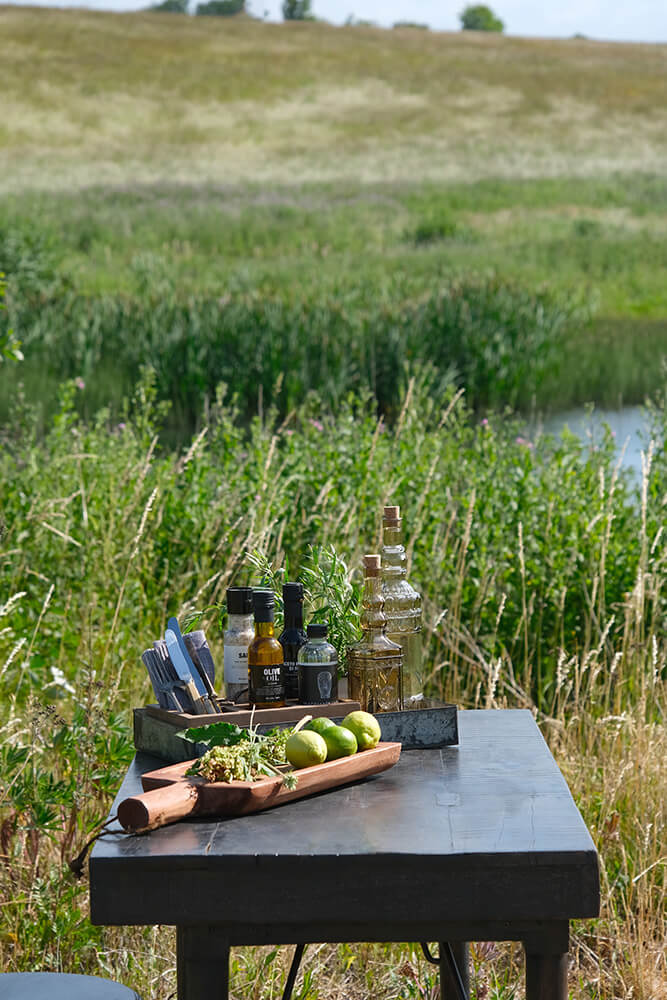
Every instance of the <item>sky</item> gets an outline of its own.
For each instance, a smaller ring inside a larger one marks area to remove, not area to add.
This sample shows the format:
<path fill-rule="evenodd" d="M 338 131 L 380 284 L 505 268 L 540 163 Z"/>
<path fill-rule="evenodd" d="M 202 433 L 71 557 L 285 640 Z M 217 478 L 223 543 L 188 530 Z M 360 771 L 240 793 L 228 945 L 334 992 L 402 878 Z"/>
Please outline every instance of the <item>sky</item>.
<path fill-rule="evenodd" d="M 541 0 L 487 0 L 488 4 L 505 23 L 505 33 L 513 35 L 544 37 L 569 37 L 577 33 L 596 39 L 626 41 L 667 42 L 667 0 Z M 319 17 L 336 24 L 342 24 L 349 15 L 387 27 L 397 21 L 406 20 L 427 24 L 434 30 L 460 30 L 458 14 L 467 3 L 477 0 L 311 0 L 313 12 Z M 154 0 L 37 0 L 40 6 L 73 6 L 120 11 L 145 8 Z M 249 11 L 259 17 L 267 11 L 269 20 L 281 20 L 281 0 L 247 0 Z M 198 0 L 191 0 L 192 9 Z"/>

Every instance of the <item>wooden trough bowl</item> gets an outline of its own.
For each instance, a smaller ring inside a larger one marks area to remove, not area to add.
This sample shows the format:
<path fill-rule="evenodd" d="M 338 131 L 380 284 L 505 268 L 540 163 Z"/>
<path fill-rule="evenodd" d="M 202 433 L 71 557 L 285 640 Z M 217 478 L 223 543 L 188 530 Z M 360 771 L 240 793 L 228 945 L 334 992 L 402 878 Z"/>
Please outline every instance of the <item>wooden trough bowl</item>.
<path fill-rule="evenodd" d="M 250 814 L 361 779 L 388 769 L 398 762 L 401 750 L 401 743 L 381 742 L 375 748 L 358 752 L 353 755 L 295 771 L 298 786 L 291 790 L 284 786 L 281 777 L 266 777 L 257 781 L 209 782 L 200 777 L 185 775 L 195 760 L 174 764 L 145 774 L 141 777 L 145 793 L 122 800 L 118 808 L 118 819 L 123 828 L 130 832 L 144 832 L 190 816 L 209 816 L 230 817 Z"/>

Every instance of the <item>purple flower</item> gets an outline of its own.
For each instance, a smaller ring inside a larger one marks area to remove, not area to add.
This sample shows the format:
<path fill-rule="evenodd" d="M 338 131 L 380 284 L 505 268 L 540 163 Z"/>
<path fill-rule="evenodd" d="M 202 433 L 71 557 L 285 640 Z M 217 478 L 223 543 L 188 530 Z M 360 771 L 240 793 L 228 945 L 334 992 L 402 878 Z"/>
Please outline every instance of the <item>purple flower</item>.
<path fill-rule="evenodd" d="M 486 417 L 482 419 L 481 424 L 482 427 L 486 427 L 489 425 L 489 421 Z"/>
<path fill-rule="evenodd" d="M 75 384 L 77 388 L 81 391 L 85 389 L 85 381 L 80 377 L 75 380 Z"/>
<path fill-rule="evenodd" d="M 120 431 L 124 431 L 126 427 L 126 423 L 124 422 L 119 422 L 117 426 L 117 430 Z"/>
<path fill-rule="evenodd" d="M 284 432 L 285 436 L 291 437 L 294 433 L 294 430 L 292 429 L 286 429 Z"/>
<path fill-rule="evenodd" d="M 324 426 L 321 421 L 314 419 L 310 419 L 310 424 L 319 432 L 323 432 Z"/>
<path fill-rule="evenodd" d="M 532 449 L 534 446 L 532 442 L 526 439 L 521 436 L 516 436 L 516 443 L 522 446 L 527 448 Z"/>

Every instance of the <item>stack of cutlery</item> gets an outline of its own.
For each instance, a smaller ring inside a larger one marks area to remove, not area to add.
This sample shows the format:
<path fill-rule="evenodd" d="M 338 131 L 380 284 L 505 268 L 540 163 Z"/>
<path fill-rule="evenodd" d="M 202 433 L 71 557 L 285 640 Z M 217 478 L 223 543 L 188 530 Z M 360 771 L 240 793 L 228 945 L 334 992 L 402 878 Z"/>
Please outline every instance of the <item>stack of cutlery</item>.
<path fill-rule="evenodd" d="M 164 638 L 154 641 L 153 648 L 143 651 L 142 660 L 147 669 L 159 706 L 166 709 L 195 714 L 217 714 L 222 711 L 215 688 L 215 667 L 204 632 L 199 630 L 183 636 L 176 618 L 172 617 L 168 622 Z"/>

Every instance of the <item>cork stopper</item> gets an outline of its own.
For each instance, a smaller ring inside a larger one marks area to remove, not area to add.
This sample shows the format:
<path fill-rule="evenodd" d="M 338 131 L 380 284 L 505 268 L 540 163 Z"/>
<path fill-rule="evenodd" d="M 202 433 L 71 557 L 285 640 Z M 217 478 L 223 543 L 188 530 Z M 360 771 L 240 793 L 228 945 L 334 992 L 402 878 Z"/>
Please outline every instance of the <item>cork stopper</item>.
<path fill-rule="evenodd" d="M 383 517 L 383 524 L 388 527 L 395 527 L 400 526 L 401 522 L 400 513 L 400 507 L 392 505 L 390 506 L 384 506 Z"/>
<path fill-rule="evenodd" d="M 367 554 L 363 556 L 364 573 L 366 577 L 374 577 L 380 575 L 381 561 L 380 555 L 376 554 Z"/>

